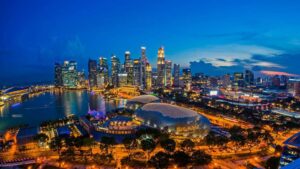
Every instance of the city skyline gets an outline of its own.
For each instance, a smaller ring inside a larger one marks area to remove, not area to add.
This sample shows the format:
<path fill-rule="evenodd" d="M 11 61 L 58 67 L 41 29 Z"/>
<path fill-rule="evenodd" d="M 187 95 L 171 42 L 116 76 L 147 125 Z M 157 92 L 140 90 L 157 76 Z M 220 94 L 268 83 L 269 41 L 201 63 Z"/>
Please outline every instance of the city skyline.
<path fill-rule="evenodd" d="M 222 1 L 222 3 L 215 1 L 191 1 L 184 3 L 177 1 L 170 3 L 166 1 L 149 2 L 145 1 L 116 2 L 94 2 L 88 5 L 82 4 L 78 1 L 50 2 L 29 1 L 25 2 L 19 1 L 1 1 L 1 21 L 0 60 L 1 79 L 6 83 L 0 85 L 18 84 L 40 81 L 53 81 L 53 63 L 68 60 L 76 60 L 80 70 L 84 69 L 87 74 L 87 59 L 97 59 L 101 56 L 108 58 L 113 54 L 119 57 L 123 63 L 123 53 L 130 50 L 132 58 L 138 58 L 140 54 L 140 46 L 146 46 L 148 59 L 154 69 L 156 65 L 157 48 L 164 45 L 166 57 L 174 63 L 180 63 L 182 67 L 187 67 L 191 61 L 192 72 L 201 72 L 211 75 L 219 75 L 225 72 L 232 73 L 236 71 L 242 71 L 246 68 L 258 71 L 276 71 L 294 74 L 300 74 L 296 61 L 299 59 L 299 42 L 300 36 L 298 31 L 300 26 L 295 20 L 299 14 L 298 10 L 300 3 L 296 1 L 270 1 L 266 0 L 249 2 L 229 1 Z M 13 71 L 8 70 L 13 63 L 15 66 Z"/>

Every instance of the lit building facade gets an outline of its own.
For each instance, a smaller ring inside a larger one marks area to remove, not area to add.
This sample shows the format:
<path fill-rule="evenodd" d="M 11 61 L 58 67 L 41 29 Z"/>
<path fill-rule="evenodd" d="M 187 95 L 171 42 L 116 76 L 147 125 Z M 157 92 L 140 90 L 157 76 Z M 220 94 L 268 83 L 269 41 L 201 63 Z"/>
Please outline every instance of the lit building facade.
<path fill-rule="evenodd" d="M 130 53 L 131 52 L 127 51 L 125 53 L 125 60 L 124 65 L 125 73 L 127 73 L 127 84 L 129 85 L 133 85 L 133 62 L 131 58 L 130 57 Z"/>
<path fill-rule="evenodd" d="M 111 67 L 111 71 L 112 85 L 116 87 L 118 87 L 119 82 L 119 78 L 118 74 L 120 73 L 120 62 L 118 57 L 114 55 L 111 58 L 111 62 L 112 66 Z"/>
<path fill-rule="evenodd" d="M 107 58 L 101 57 L 99 59 L 99 73 L 103 75 L 98 75 L 100 76 L 97 77 L 101 77 L 103 76 L 104 80 L 104 85 L 107 85 L 109 82 L 109 74 L 108 74 L 109 72 Z M 97 81 L 100 81 L 98 78 Z M 98 86 L 101 84 L 97 84 Z"/>
<path fill-rule="evenodd" d="M 89 59 L 88 64 L 88 71 L 89 75 L 88 73 L 89 87 L 92 87 L 90 88 L 95 87 L 97 86 L 97 62 L 98 61 Z"/>
<path fill-rule="evenodd" d="M 159 87 L 164 87 L 166 83 L 166 78 L 165 63 L 165 59 L 164 48 L 162 47 L 160 47 L 158 51 L 157 69 L 157 80 L 156 85 Z"/>
<path fill-rule="evenodd" d="M 174 64 L 173 73 L 173 79 L 174 77 L 173 82 L 173 86 L 175 87 L 179 87 L 180 85 L 180 65 L 178 64 Z"/>
<path fill-rule="evenodd" d="M 55 82 L 54 82 L 56 87 L 58 87 L 63 86 L 62 73 L 62 67 L 59 63 L 55 63 L 55 75 L 54 79 L 55 77 Z"/>
<path fill-rule="evenodd" d="M 182 78 L 185 90 L 189 90 L 187 91 L 191 90 L 191 86 L 192 78 L 191 69 L 189 68 L 184 68 L 182 71 L 182 76 L 183 74 Z"/>
<path fill-rule="evenodd" d="M 133 85 L 140 86 L 142 85 L 142 73 L 141 60 L 139 59 L 134 59 L 133 64 Z"/>
<path fill-rule="evenodd" d="M 245 81 L 246 85 L 254 85 L 254 75 L 252 71 L 248 70 L 246 70 L 245 73 Z"/>
<path fill-rule="evenodd" d="M 172 86 L 172 61 L 168 60 L 165 61 L 165 65 L 166 69 L 165 67 L 166 77 L 166 86 L 170 86 L 168 87 Z"/>
<path fill-rule="evenodd" d="M 146 81 L 145 86 L 145 87 L 147 90 L 151 90 L 152 86 L 152 68 L 149 62 L 148 64 L 147 62 L 146 67 L 145 76 L 146 74 L 145 83 Z"/>
<path fill-rule="evenodd" d="M 73 61 L 64 61 L 64 63 L 62 69 L 62 78 L 63 86 L 67 88 L 76 88 L 78 83 L 78 79 L 77 66 L 77 62 Z"/>

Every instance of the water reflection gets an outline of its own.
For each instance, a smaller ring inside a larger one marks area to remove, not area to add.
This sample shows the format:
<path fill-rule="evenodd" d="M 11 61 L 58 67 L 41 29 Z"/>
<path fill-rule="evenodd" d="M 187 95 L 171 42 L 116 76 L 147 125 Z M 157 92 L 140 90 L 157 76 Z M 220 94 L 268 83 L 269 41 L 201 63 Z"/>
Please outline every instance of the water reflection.
<path fill-rule="evenodd" d="M 42 121 L 53 120 L 65 117 L 69 115 L 73 114 L 78 116 L 86 114 L 89 110 L 97 112 L 101 112 L 105 115 L 105 112 L 118 107 L 122 107 L 126 104 L 126 100 L 121 99 L 115 100 L 105 100 L 103 96 L 98 94 L 92 94 L 86 91 L 68 91 L 64 92 L 49 92 L 38 95 L 24 101 L 20 105 L 16 107 L 12 107 L 11 105 L 6 105 L 0 108 L 0 132 L 7 128 L 22 124 L 27 124 L 30 126 L 35 126 L 39 125 Z"/>

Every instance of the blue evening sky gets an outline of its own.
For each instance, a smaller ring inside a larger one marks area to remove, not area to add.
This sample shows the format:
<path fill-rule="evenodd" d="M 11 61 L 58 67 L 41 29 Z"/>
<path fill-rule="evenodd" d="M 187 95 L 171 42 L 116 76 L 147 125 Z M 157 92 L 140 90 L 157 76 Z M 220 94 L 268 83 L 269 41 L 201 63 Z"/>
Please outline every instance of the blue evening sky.
<path fill-rule="evenodd" d="M 66 59 L 78 61 L 80 70 L 87 69 L 88 58 L 97 59 L 100 55 L 109 58 L 113 54 L 118 55 L 123 63 L 125 50 L 131 51 L 133 58 L 138 58 L 140 54 L 140 46 L 146 46 L 148 57 L 154 68 L 157 55 L 157 50 L 162 44 L 165 48 L 166 58 L 185 66 L 191 66 L 193 72 L 202 72 L 212 75 L 219 75 L 226 72 L 241 71 L 245 69 L 280 71 L 295 74 L 300 74 L 300 1 L 294 0 L 184 0 L 96 0 L 92 1 L 66 0 L 0 0 L 0 85 L 7 84 L 21 84 L 42 81 L 53 81 L 53 68 L 54 62 L 61 62 Z"/>

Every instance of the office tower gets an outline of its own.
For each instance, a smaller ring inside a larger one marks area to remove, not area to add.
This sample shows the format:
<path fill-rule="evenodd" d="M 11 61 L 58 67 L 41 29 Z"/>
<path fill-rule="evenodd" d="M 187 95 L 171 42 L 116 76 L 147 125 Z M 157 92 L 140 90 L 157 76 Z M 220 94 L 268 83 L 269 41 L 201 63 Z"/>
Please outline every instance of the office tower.
<path fill-rule="evenodd" d="M 184 68 L 182 71 L 182 79 L 184 84 L 185 90 L 190 90 L 191 88 L 192 77 L 191 73 L 191 69 L 189 68 Z"/>
<path fill-rule="evenodd" d="M 112 64 L 111 69 L 112 70 L 111 73 L 112 84 L 114 87 L 118 87 L 118 75 L 120 72 L 120 62 L 118 57 L 114 55 L 111 58 L 111 66 Z"/>
<path fill-rule="evenodd" d="M 100 57 L 99 60 L 99 73 L 103 74 L 104 80 L 104 85 L 106 86 L 109 82 L 109 71 L 108 66 L 107 59 L 103 57 Z M 98 83 L 97 85 L 99 85 Z"/>
<path fill-rule="evenodd" d="M 225 87 L 225 88 L 230 86 L 231 85 L 230 74 L 227 74 L 223 76 L 222 79 L 222 86 Z"/>
<path fill-rule="evenodd" d="M 295 98 L 299 99 L 300 97 L 300 79 L 292 78 L 291 77 L 288 81 L 288 92 L 294 96 Z"/>
<path fill-rule="evenodd" d="M 146 67 L 149 62 L 146 56 L 146 47 L 143 47 L 142 45 L 141 50 L 141 82 L 142 82 L 141 86 L 142 84 L 141 88 L 144 88 L 146 85 Z"/>
<path fill-rule="evenodd" d="M 180 65 L 178 64 L 174 64 L 173 73 L 174 80 L 173 81 L 173 86 L 175 87 L 179 87 L 180 83 Z"/>
<path fill-rule="evenodd" d="M 165 62 L 165 66 L 166 78 L 166 86 L 170 86 L 168 87 L 172 86 L 172 62 L 170 60 L 166 60 Z"/>
<path fill-rule="evenodd" d="M 83 70 L 82 72 L 78 72 L 78 76 L 77 74 L 78 77 L 77 86 L 81 88 L 82 88 L 86 87 L 85 80 L 85 75 Z"/>
<path fill-rule="evenodd" d="M 146 67 L 146 71 L 145 69 L 146 73 L 145 71 L 146 78 L 145 80 L 146 84 L 145 82 L 145 87 L 147 90 L 151 90 L 152 86 L 152 68 L 149 62 L 148 64 L 147 62 Z"/>
<path fill-rule="evenodd" d="M 120 87 L 128 85 L 127 84 L 127 73 L 123 73 L 125 72 L 121 73 L 118 73 L 118 86 Z"/>
<path fill-rule="evenodd" d="M 164 48 L 162 47 L 160 47 L 158 51 L 157 69 L 157 83 L 156 83 L 158 87 L 163 87 L 165 86 L 166 78 L 165 65 Z"/>
<path fill-rule="evenodd" d="M 127 51 L 125 53 L 125 58 L 124 67 L 125 71 L 127 74 L 127 84 L 129 85 L 133 85 L 133 63 L 131 58 L 130 57 L 130 53 L 131 52 Z"/>
<path fill-rule="evenodd" d="M 92 87 L 90 88 L 97 86 L 97 62 L 98 61 L 89 59 L 88 64 L 88 73 L 89 87 Z"/>
<path fill-rule="evenodd" d="M 142 78 L 141 75 L 142 71 L 141 66 L 141 60 L 139 59 L 134 59 L 133 64 L 133 85 L 140 86 L 141 86 L 142 82 Z"/>
<path fill-rule="evenodd" d="M 64 63 L 62 69 L 62 78 L 63 86 L 67 88 L 75 88 L 77 86 L 78 78 L 77 67 L 77 63 L 74 61 L 64 61 Z"/>
<path fill-rule="evenodd" d="M 273 76 L 271 79 L 272 87 L 280 87 L 280 77 L 277 75 Z"/>
<path fill-rule="evenodd" d="M 246 70 L 245 73 L 245 81 L 246 85 L 254 85 L 254 75 L 252 71 L 248 70 Z"/>
<path fill-rule="evenodd" d="M 62 77 L 62 67 L 59 63 L 55 63 L 55 86 L 58 87 L 63 86 Z"/>
<path fill-rule="evenodd" d="M 235 72 L 234 75 L 234 80 L 233 85 L 237 87 L 243 87 L 244 85 L 244 74 L 240 72 Z"/>

